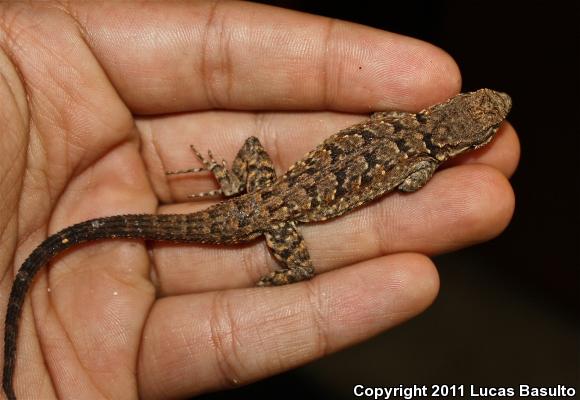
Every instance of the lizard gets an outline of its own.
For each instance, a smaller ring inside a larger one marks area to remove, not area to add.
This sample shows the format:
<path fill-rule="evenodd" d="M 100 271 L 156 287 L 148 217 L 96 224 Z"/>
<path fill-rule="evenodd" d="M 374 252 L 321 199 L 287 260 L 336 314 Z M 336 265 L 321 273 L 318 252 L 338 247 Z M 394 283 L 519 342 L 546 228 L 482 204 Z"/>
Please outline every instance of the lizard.
<path fill-rule="evenodd" d="M 248 137 L 228 170 L 226 162 L 217 163 L 211 152 L 205 157 L 191 146 L 202 167 L 166 172 L 170 175 L 205 171 L 209 171 L 219 183 L 219 189 L 189 196 L 193 198 L 222 195 L 224 200 L 204 210 L 188 214 L 141 214 L 117 215 L 93 219 L 70 226 L 46 238 L 28 257 L 17 272 L 11 290 L 5 316 L 3 390 L 9 400 L 16 399 L 13 384 L 20 313 L 27 293 L 37 272 L 56 255 L 78 244 L 90 241 L 121 238 L 190 243 L 229 244 L 251 241 L 264 235 L 267 246 L 281 267 L 260 278 L 258 286 L 284 285 L 313 278 L 314 270 L 306 245 L 297 225 L 322 221 L 337 217 L 392 191 L 413 192 L 424 186 L 443 162 L 467 151 L 479 148 L 490 142 L 511 108 L 511 98 L 507 94 L 487 89 L 461 94 L 416 113 L 397 111 L 377 112 L 364 121 L 335 133 L 277 177 L 272 161 L 256 137 Z"/>

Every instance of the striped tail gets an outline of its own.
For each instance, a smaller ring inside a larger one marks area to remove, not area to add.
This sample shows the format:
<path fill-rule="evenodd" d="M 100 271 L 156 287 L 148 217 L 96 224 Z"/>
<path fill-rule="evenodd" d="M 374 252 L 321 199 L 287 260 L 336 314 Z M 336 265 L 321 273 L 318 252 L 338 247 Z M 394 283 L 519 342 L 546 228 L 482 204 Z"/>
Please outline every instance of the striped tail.
<path fill-rule="evenodd" d="M 26 295 L 36 273 L 56 255 L 73 246 L 84 242 L 114 238 L 128 238 L 180 242 L 207 242 L 208 236 L 197 229 L 200 225 L 200 214 L 147 215 L 143 214 L 121 215 L 90 220 L 68 227 L 49 237 L 39 246 L 34 250 L 22 265 L 17 274 L 11 290 L 5 320 L 3 383 L 3 388 L 8 400 L 16 400 L 13 385 L 13 377 L 15 369 L 16 350 L 21 310 Z"/>

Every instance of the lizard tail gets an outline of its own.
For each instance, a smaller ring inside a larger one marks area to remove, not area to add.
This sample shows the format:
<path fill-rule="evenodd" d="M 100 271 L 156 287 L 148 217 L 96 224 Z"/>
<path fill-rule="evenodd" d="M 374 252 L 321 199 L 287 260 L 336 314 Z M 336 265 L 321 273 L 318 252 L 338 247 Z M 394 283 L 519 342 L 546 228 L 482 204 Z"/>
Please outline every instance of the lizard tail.
<path fill-rule="evenodd" d="M 121 215 L 90 220 L 68 227 L 55 234 L 50 236 L 32 252 L 22 265 L 17 274 L 10 293 L 7 310 L 5 318 L 3 388 L 8 400 L 16 400 L 13 385 L 13 377 L 15 369 L 16 350 L 19 327 L 19 319 L 26 294 L 37 272 L 55 256 L 74 245 L 89 241 L 114 238 L 128 238 L 182 242 L 203 242 L 200 231 L 195 232 L 199 226 L 196 214 L 162 215 L 134 215 Z"/>

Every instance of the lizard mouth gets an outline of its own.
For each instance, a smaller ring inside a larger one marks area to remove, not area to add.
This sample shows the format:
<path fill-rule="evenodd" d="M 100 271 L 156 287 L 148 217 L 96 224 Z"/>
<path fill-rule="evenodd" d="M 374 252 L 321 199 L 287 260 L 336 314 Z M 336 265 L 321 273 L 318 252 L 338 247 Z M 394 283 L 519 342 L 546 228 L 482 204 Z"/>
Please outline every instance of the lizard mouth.
<path fill-rule="evenodd" d="M 476 144 L 471 148 L 476 149 L 477 149 L 486 145 L 491 142 L 493 138 L 499 127 L 499 125 L 489 128 L 487 131 L 483 136 L 484 136 L 484 140 L 480 143 Z"/>
<path fill-rule="evenodd" d="M 502 99 L 506 116 L 508 116 L 507 115 L 511 109 L 512 105 L 512 101 L 511 97 L 507 94 L 502 92 L 497 92 L 497 93 L 501 99 Z"/>

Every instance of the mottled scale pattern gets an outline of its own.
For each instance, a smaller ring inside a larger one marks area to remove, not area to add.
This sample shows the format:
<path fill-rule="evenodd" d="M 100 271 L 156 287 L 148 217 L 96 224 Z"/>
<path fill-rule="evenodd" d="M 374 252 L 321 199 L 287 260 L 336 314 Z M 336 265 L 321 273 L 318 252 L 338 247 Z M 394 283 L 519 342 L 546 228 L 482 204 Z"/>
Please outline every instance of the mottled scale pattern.
<path fill-rule="evenodd" d="M 210 151 L 206 158 L 192 145 L 193 153 L 202 166 L 167 173 L 172 174 L 210 171 L 220 187 L 208 192 L 192 194 L 192 198 L 221 195 L 225 197 L 224 201 L 197 213 L 181 215 L 122 215 L 95 219 L 71 226 L 49 237 L 37 247 L 19 269 L 10 294 L 5 322 L 3 388 L 9 400 L 17 399 L 13 388 L 19 320 L 25 297 L 38 270 L 58 254 L 80 243 L 104 239 L 127 238 L 173 242 L 227 244 L 246 242 L 263 236 L 280 268 L 263 277 L 258 284 L 262 286 L 287 284 L 312 278 L 314 270 L 305 241 L 298 228 L 298 224 L 327 220 L 341 215 L 393 190 L 412 192 L 424 186 L 441 163 L 463 152 L 483 146 L 490 141 L 511 108 L 511 100 L 508 95 L 488 89 L 458 95 L 445 102 L 415 113 L 392 111 L 375 113 L 367 120 L 334 134 L 294 164 L 285 174 L 277 178 L 273 163 L 257 138 L 251 137 L 246 140 L 229 169 L 225 161 L 217 162 Z"/>

